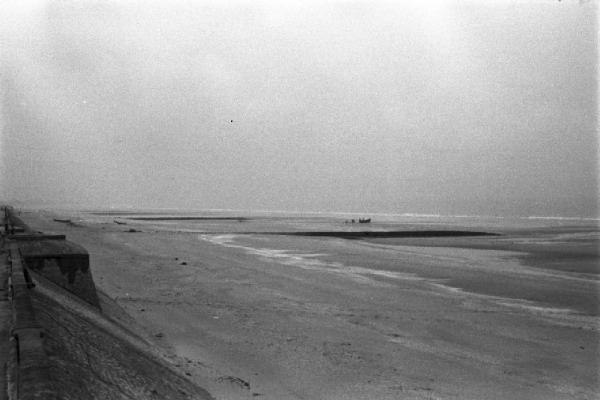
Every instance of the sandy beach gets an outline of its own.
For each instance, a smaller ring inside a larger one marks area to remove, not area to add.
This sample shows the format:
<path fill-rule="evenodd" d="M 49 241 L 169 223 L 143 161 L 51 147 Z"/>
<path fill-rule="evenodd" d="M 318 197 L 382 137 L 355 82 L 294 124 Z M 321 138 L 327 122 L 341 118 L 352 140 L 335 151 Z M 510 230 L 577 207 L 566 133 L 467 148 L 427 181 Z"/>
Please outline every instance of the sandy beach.
<path fill-rule="evenodd" d="M 4 1 L 0 25 L 0 400 L 30 398 L 70 400 L 600 400 L 600 139 L 598 133 L 598 0 L 500 0 L 144 1 Z"/>
<path fill-rule="evenodd" d="M 598 230 L 594 223 L 525 223 L 521 226 L 464 226 L 445 224 L 444 229 L 491 231 L 501 236 L 436 238 L 371 238 L 359 239 L 263 234 L 269 232 L 325 230 L 354 231 L 368 228 L 348 225 L 341 218 L 276 218 L 228 216 L 220 219 L 128 219 L 128 214 L 30 211 L 21 216 L 33 229 L 64 234 L 89 251 L 92 271 L 97 288 L 123 308 L 132 319 L 132 328 L 156 345 L 160 353 L 186 376 L 219 399 L 592 399 L 599 393 Z M 414 221 L 370 225 L 373 231 L 416 229 L 423 225 Z"/>

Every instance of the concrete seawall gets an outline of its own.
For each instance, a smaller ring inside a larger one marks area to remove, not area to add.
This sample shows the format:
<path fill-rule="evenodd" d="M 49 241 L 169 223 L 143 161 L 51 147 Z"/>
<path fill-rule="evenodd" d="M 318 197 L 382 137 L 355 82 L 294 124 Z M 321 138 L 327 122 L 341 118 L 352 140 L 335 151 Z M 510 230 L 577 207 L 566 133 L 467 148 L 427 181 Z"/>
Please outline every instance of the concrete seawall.
<path fill-rule="evenodd" d="M 19 243 L 19 250 L 27 269 L 37 273 L 72 293 L 96 307 L 100 306 L 89 263 L 89 255 L 85 249 L 71 242 L 64 240 L 56 240 L 40 239 L 38 240 L 30 240 Z"/>
<path fill-rule="evenodd" d="M 44 349 L 44 330 L 36 319 L 29 292 L 32 283 L 27 277 L 20 258 L 18 248 L 12 245 L 9 252 L 10 272 L 10 289 L 13 313 L 12 326 L 10 331 L 13 350 L 8 367 L 11 387 L 9 399 L 57 399 L 56 392 L 53 387 L 50 377 L 50 367 Z"/>
<path fill-rule="evenodd" d="M 65 399 L 213 399 L 208 393 L 183 377 L 153 351 L 151 344 L 119 324 L 102 312 L 102 304 L 93 280 L 87 250 L 67 240 L 64 235 L 45 235 L 32 229 L 9 207 L 5 207 L 0 214 L 4 230 L 0 236 L 0 400 Z"/>
<path fill-rule="evenodd" d="M 5 207 L 5 224 L 9 232 L 15 232 L 8 236 L 9 241 L 15 242 L 15 247 L 19 252 L 26 267 L 25 274 L 29 270 L 34 271 L 93 305 L 99 307 L 99 301 L 89 265 L 89 256 L 86 250 L 79 246 L 66 240 L 65 235 L 46 235 L 34 231 L 21 220 L 12 208 Z"/>

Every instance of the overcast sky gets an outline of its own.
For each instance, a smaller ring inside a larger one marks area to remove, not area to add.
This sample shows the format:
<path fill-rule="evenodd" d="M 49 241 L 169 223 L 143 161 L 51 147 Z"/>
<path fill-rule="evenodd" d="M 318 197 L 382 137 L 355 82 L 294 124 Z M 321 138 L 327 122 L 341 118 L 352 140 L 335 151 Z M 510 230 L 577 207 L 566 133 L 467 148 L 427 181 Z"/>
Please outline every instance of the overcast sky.
<path fill-rule="evenodd" d="M 159 207 L 454 214 L 598 216 L 597 47 L 597 2 L 572 0 L 363 2 L 357 1 L 313 2 L 101 1 L 2 1 L 1 106 L 1 199 L 85 207 Z"/>

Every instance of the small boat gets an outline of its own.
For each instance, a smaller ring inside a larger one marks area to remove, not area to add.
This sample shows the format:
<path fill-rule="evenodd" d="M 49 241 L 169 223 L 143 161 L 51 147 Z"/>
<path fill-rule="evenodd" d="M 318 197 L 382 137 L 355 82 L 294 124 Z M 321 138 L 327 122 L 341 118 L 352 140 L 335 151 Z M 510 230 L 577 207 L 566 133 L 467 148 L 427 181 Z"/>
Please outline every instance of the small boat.
<path fill-rule="evenodd" d="M 371 218 L 359 218 L 359 223 L 369 223 L 371 222 Z"/>
<path fill-rule="evenodd" d="M 114 220 L 114 223 L 121 225 L 125 225 L 128 223 L 120 221 L 116 220 Z"/>
<path fill-rule="evenodd" d="M 57 222 L 66 223 L 71 224 L 73 222 L 69 219 L 64 219 L 54 218 L 53 220 Z"/>

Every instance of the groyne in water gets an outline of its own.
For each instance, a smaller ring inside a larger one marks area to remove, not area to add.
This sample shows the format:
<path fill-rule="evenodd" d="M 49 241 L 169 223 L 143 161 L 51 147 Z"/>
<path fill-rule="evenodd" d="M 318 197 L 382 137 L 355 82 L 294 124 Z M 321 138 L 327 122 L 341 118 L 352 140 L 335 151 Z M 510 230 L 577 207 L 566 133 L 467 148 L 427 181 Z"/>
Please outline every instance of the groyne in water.
<path fill-rule="evenodd" d="M 0 215 L 4 229 L 0 236 L 0 400 L 57 399 L 213 399 L 208 393 L 179 374 L 153 350 L 151 344 L 103 312 L 103 302 L 111 301 L 99 295 L 94 283 L 87 251 L 62 235 L 50 235 L 35 231 L 25 224 L 14 209 L 3 206 Z"/>
<path fill-rule="evenodd" d="M 278 233 L 283 235 L 302 236 L 325 237 L 332 237 L 350 239 L 373 238 L 429 238 L 452 237 L 466 237 L 489 236 L 499 236 L 499 234 L 486 232 L 470 231 L 440 230 L 423 230 L 421 231 L 314 231 L 296 232 Z"/>

